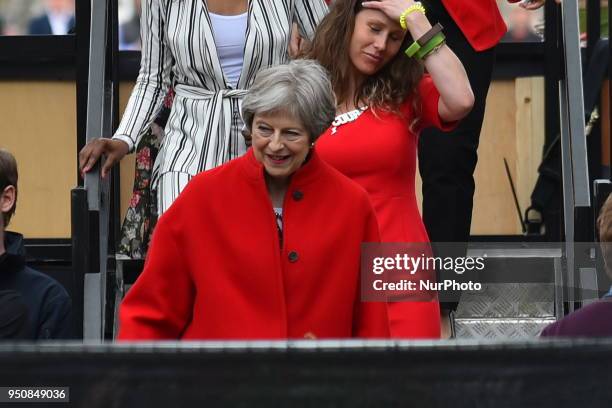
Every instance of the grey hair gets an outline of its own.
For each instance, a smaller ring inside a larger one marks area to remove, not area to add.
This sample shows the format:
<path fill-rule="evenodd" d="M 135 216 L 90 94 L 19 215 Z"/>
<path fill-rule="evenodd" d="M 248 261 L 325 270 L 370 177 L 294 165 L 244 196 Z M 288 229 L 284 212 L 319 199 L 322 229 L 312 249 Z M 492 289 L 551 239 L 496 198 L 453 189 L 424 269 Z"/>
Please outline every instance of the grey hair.
<path fill-rule="evenodd" d="M 294 60 L 287 64 L 264 69 L 257 74 L 253 84 L 242 101 L 242 116 L 245 126 L 242 133 L 247 137 L 251 136 L 253 117 L 257 114 L 267 114 L 275 112 L 284 112 L 301 121 L 310 138 L 310 142 L 314 142 L 331 124 L 335 118 L 336 108 L 336 102 L 332 87 L 326 70 L 318 63 L 313 60 Z"/>

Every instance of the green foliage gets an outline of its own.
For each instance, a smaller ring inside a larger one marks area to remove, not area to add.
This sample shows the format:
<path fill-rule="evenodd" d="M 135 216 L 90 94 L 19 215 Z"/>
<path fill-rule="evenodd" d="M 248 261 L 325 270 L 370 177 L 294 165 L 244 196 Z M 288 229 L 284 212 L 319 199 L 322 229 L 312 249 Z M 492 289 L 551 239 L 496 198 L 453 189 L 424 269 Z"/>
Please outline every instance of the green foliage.
<path fill-rule="evenodd" d="M 601 30 L 601 37 L 607 37 L 609 23 L 608 18 L 608 14 L 607 7 L 601 7 L 601 25 L 600 23 Z M 586 8 L 581 7 L 579 11 L 580 23 L 580 32 L 586 32 Z"/>

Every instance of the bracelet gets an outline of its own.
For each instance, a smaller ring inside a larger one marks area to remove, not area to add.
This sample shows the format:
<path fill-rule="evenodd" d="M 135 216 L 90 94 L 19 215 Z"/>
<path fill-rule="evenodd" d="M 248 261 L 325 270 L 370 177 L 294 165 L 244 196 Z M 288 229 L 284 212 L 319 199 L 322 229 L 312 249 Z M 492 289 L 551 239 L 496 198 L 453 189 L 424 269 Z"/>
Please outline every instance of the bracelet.
<path fill-rule="evenodd" d="M 442 46 L 445 42 L 445 37 L 443 33 L 439 32 L 430 40 L 424 46 L 420 48 L 416 54 L 417 59 L 421 60 L 428 56 L 436 47 Z"/>
<path fill-rule="evenodd" d="M 437 23 L 429 30 L 417 40 L 418 44 L 422 47 L 423 47 L 437 34 L 443 31 L 443 26 L 439 23 Z"/>
<path fill-rule="evenodd" d="M 415 2 L 414 4 L 403 11 L 400 16 L 399 21 L 400 25 L 403 30 L 407 30 L 407 28 L 406 17 L 410 14 L 414 12 L 418 11 L 425 15 L 426 11 L 425 7 L 423 6 L 421 2 Z"/>
<path fill-rule="evenodd" d="M 430 52 L 423 56 L 423 59 L 425 59 L 430 56 L 434 54 L 440 50 L 445 44 L 445 41 L 444 41 L 433 48 Z"/>
<path fill-rule="evenodd" d="M 436 47 L 445 42 L 445 37 L 442 31 L 443 27 L 438 23 L 429 30 L 416 41 L 415 41 L 405 50 L 405 54 L 409 57 L 414 57 L 418 59 L 422 59 Z"/>
<path fill-rule="evenodd" d="M 405 54 L 409 57 L 411 58 L 420 50 L 421 46 L 415 41 L 405 50 Z"/>

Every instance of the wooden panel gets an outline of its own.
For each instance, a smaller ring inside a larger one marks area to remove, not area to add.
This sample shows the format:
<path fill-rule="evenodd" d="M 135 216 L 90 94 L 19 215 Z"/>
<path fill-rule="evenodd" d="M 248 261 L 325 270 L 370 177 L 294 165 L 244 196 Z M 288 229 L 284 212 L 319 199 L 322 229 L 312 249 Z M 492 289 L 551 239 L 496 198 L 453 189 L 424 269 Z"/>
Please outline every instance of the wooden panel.
<path fill-rule="evenodd" d="M 0 147 L 5 148 L 16 156 L 19 166 L 19 196 L 17 213 L 12 221 L 9 229 L 21 232 L 28 238 L 70 238 L 71 231 L 70 216 L 70 191 L 77 184 L 76 119 L 76 87 L 74 83 L 64 82 L 14 82 L 0 81 L 0 94 L 11 96 L 0 100 L 0 110 L 5 118 L 12 118 L 0 122 Z M 123 219 L 131 197 L 134 175 L 134 155 L 129 155 L 121 162 L 121 219 Z M 120 89 L 120 110 L 123 112 L 134 83 L 122 83 Z"/>
<path fill-rule="evenodd" d="M 507 160 L 514 183 L 522 213 L 530 203 L 530 196 L 537 178 L 537 168 L 540 164 L 544 139 L 544 79 L 539 77 L 495 82 L 490 87 L 478 154 L 479 159 L 475 174 L 476 187 L 471 234 L 476 235 L 488 235 L 521 234 L 521 228 L 509 181 L 505 171 L 503 159 Z M 416 186 L 419 207 L 421 211 L 421 179 L 417 173 Z"/>
<path fill-rule="evenodd" d="M 475 235 L 501 235 L 522 233 L 519 216 L 514 201 L 510 184 L 504 168 L 503 159 L 507 160 L 516 191 L 522 216 L 525 210 L 530 204 L 530 196 L 538 176 L 537 169 L 541 161 L 543 144 L 545 139 L 544 120 L 544 78 L 518 78 L 513 81 L 498 81 L 493 84 L 489 93 L 479 152 L 479 161 L 475 175 L 476 189 L 472 227 L 471 233 Z"/>
<path fill-rule="evenodd" d="M 23 233 L 27 238 L 69 238 L 71 234 L 70 211 L 70 190 L 77 184 L 76 159 L 76 85 L 71 82 L 52 82 L 38 81 L 16 82 L 0 81 L 0 110 L 3 118 L 0 122 L 0 146 L 12 152 L 18 161 L 19 175 L 19 193 L 17 211 L 8 229 Z"/>
<path fill-rule="evenodd" d="M 516 146 L 517 154 L 515 166 L 516 176 L 513 175 L 522 214 L 531 205 L 531 194 L 538 177 L 537 170 L 541 162 L 545 140 L 545 115 L 544 92 L 545 83 L 543 78 L 521 78 L 516 80 Z M 517 214 L 517 226 L 520 226 Z"/>
<path fill-rule="evenodd" d="M 473 219 L 471 233 L 475 235 L 500 234 L 515 234 L 520 232 L 510 186 L 504 167 L 503 159 L 508 160 L 511 171 L 516 174 L 515 166 L 517 154 L 515 141 L 517 129 L 515 119 L 516 109 L 514 105 L 516 94 L 514 81 L 499 81 L 494 83 L 490 89 L 487 100 L 487 107 L 480 139 L 479 154 L 479 160 L 475 173 L 476 189 L 474 199 Z"/>

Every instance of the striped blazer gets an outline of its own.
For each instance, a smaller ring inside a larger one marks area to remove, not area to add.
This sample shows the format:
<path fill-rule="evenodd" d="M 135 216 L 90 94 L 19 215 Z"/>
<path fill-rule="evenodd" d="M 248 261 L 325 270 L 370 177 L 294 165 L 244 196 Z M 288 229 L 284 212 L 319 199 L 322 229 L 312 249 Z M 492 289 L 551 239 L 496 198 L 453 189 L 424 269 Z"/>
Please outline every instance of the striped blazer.
<path fill-rule="evenodd" d="M 141 19 L 142 55 L 140 72 L 121 121 L 114 137 L 127 143 L 133 151 L 145 129 L 150 125 L 161 106 L 172 79 L 176 94 L 170 116 L 166 125 L 164 138 L 154 168 L 153 182 L 155 187 L 158 177 L 167 172 L 188 173 L 191 177 L 201 171 L 215 167 L 245 152 L 246 147 L 240 131 L 242 127 L 240 112 L 241 100 L 259 70 L 287 62 L 292 22 L 296 22 L 303 37 L 312 38 L 316 26 L 328 11 L 324 0 L 249 0 L 243 66 L 236 90 L 229 84 L 222 70 L 215 44 L 214 35 L 205 0 L 143 0 Z"/>

